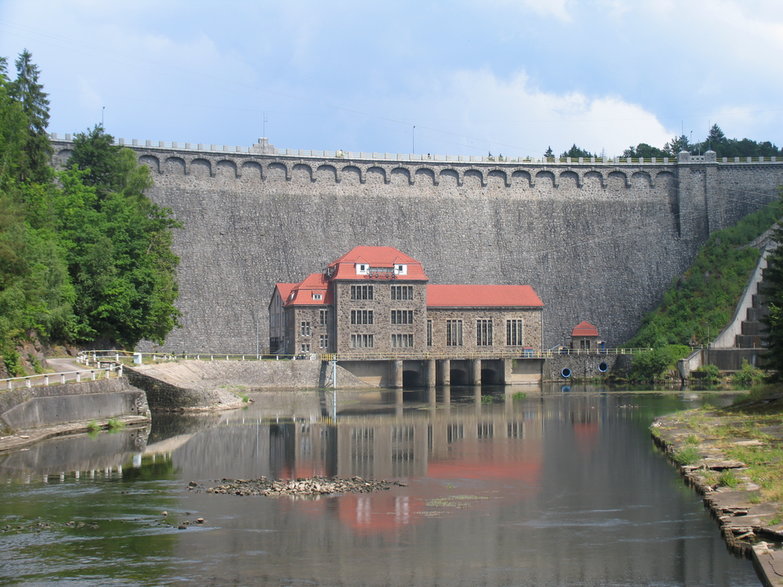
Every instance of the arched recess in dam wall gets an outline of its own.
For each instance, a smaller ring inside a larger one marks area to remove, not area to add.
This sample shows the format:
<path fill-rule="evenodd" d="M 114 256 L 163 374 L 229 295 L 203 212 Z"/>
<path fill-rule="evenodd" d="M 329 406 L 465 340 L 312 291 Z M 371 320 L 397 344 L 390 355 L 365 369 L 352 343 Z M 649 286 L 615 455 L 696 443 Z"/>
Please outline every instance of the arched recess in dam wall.
<path fill-rule="evenodd" d="M 175 235 L 175 248 L 181 259 L 179 274 L 182 327 L 171 333 L 163 347 L 170 351 L 255 352 L 257 339 L 262 350 L 268 343 L 267 307 L 275 282 L 297 282 L 359 244 L 394 246 L 422 261 L 432 283 L 532 284 L 544 302 L 544 346 L 562 343 L 572 327 L 583 319 L 597 325 L 608 344 L 619 344 L 633 335 L 645 312 L 655 306 L 671 280 L 685 269 L 710 232 L 727 225 L 776 197 L 776 187 L 783 183 L 783 165 L 672 164 L 668 165 L 571 165 L 372 161 L 222 154 L 136 148 L 140 161 L 150 167 L 154 185 L 149 194 L 156 203 L 170 208 L 185 227 Z M 65 162 L 69 144 L 55 142 L 55 161 Z"/>

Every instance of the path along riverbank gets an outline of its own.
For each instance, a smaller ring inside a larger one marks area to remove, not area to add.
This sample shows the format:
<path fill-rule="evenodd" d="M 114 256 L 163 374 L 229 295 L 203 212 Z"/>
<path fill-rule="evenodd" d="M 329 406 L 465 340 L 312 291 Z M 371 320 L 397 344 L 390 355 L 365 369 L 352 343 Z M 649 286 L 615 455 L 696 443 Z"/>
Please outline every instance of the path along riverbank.
<path fill-rule="evenodd" d="M 760 399 L 751 399 L 730 408 L 706 408 L 673 414 L 657 419 L 652 426 L 653 439 L 679 468 L 684 480 L 702 495 L 705 503 L 719 522 L 724 537 L 730 549 L 753 559 L 758 573 L 765 585 L 783 586 L 783 389 Z"/>

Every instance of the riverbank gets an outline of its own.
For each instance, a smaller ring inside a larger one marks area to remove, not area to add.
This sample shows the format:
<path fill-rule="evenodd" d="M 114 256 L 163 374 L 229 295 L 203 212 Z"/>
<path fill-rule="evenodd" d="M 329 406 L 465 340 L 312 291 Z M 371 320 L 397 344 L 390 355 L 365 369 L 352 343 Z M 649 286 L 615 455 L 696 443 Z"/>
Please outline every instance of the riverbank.
<path fill-rule="evenodd" d="M 144 392 L 131 386 L 125 378 L 118 378 L 47 386 L 25 387 L 3 392 L 0 396 L 0 452 L 20 449 L 45 439 L 57 436 L 97 430 L 111 425 L 118 426 L 148 424 L 151 418 L 149 407 Z"/>
<path fill-rule="evenodd" d="M 732 551 L 752 558 L 760 576 L 766 585 L 783 586 L 783 389 L 777 389 L 762 397 L 750 397 L 737 405 L 722 409 L 706 408 L 678 413 L 656 419 L 652 427 L 653 439 L 679 468 L 683 478 L 703 496 L 704 502 L 718 521 L 727 544 Z"/>

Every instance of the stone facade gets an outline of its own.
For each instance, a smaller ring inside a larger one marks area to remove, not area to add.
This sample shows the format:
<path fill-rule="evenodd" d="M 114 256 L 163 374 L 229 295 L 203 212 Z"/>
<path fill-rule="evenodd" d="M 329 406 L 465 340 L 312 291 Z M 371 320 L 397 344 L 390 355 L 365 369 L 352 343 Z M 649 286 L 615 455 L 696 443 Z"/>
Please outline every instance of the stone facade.
<path fill-rule="evenodd" d="M 428 350 L 437 356 L 447 355 L 460 356 L 473 356 L 478 355 L 497 356 L 518 355 L 523 354 L 526 348 L 538 351 L 542 349 L 543 333 L 543 312 L 539 309 L 457 308 L 459 309 L 428 309 L 428 319 L 432 320 L 432 344 Z M 448 321 L 462 321 L 462 345 L 449 344 L 447 326 Z M 509 321 L 521 321 L 521 338 L 512 341 L 508 340 Z M 491 322 L 491 337 L 487 336 L 488 332 L 486 327 L 482 328 L 480 338 L 478 333 L 480 320 Z"/>
<path fill-rule="evenodd" d="M 777 187 L 783 183 L 783 162 L 707 161 L 700 159 L 651 163 L 574 161 L 568 164 L 514 161 L 498 162 L 386 160 L 209 151 L 133 146 L 140 160 L 151 168 L 154 185 L 148 194 L 156 203 L 170 208 L 185 228 L 175 232 L 175 251 L 182 257 L 178 272 L 182 326 L 171 333 L 162 348 L 172 352 L 255 352 L 256 340 L 269 341 L 267 299 L 276 281 L 294 281 L 359 243 L 392 245 L 409 253 L 425 264 L 434 283 L 530 283 L 546 302 L 543 347 L 565 344 L 572 325 L 583 319 L 599 324 L 608 346 L 619 345 L 635 333 L 645 313 L 655 306 L 672 280 L 683 272 L 711 232 L 736 222 L 741 216 L 777 198 Z M 65 162 L 72 144 L 67 141 L 54 141 L 55 161 Z"/>
<path fill-rule="evenodd" d="M 270 302 L 270 332 L 278 333 L 276 324 L 285 323 L 282 340 L 269 340 L 275 352 L 292 355 L 316 353 L 337 353 L 341 360 L 369 360 L 393 357 L 419 358 L 423 357 L 460 358 L 471 356 L 521 356 L 526 348 L 541 350 L 543 335 L 542 311 L 543 305 L 532 290 L 514 286 L 439 286 L 438 293 L 428 289 L 428 280 L 419 262 L 390 247 L 362 247 L 354 249 L 327 267 L 322 275 L 312 274 L 299 284 L 277 284 Z M 463 303 L 465 294 L 477 303 L 468 306 Z M 410 268 L 410 279 L 405 277 Z"/>

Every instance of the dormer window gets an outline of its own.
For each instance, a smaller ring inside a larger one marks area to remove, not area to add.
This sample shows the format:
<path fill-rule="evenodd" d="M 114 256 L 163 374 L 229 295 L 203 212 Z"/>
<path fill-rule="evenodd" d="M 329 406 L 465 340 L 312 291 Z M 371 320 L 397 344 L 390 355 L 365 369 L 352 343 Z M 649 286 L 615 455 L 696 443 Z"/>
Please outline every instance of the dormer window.
<path fill-rule="evenodd" d="M 313 293 L 312 295 L 312 299 L 315 300 L 322 300 L 323 298 L 322 294 L 320 293 Z"/>
<path fill-rule="evenodd" d="M 407 275 L 407 265 L 403 264 L 395 264 L 394 267 L 394 271 L 395 275 Z"/>
<path fill-rule="evenodd" d="M 296 295 L 296 291 L 292 291 L 289 296 L 289 301 L 295 300 L 294 299 Z"/>
<path fill-rule="evenodd" d="M 364 263 L 360 263 L 356 264 L 356 274 L 359 275 L 366 275 L 369 273 L 369 269 L 370 269 L 369 265 Z"/>

